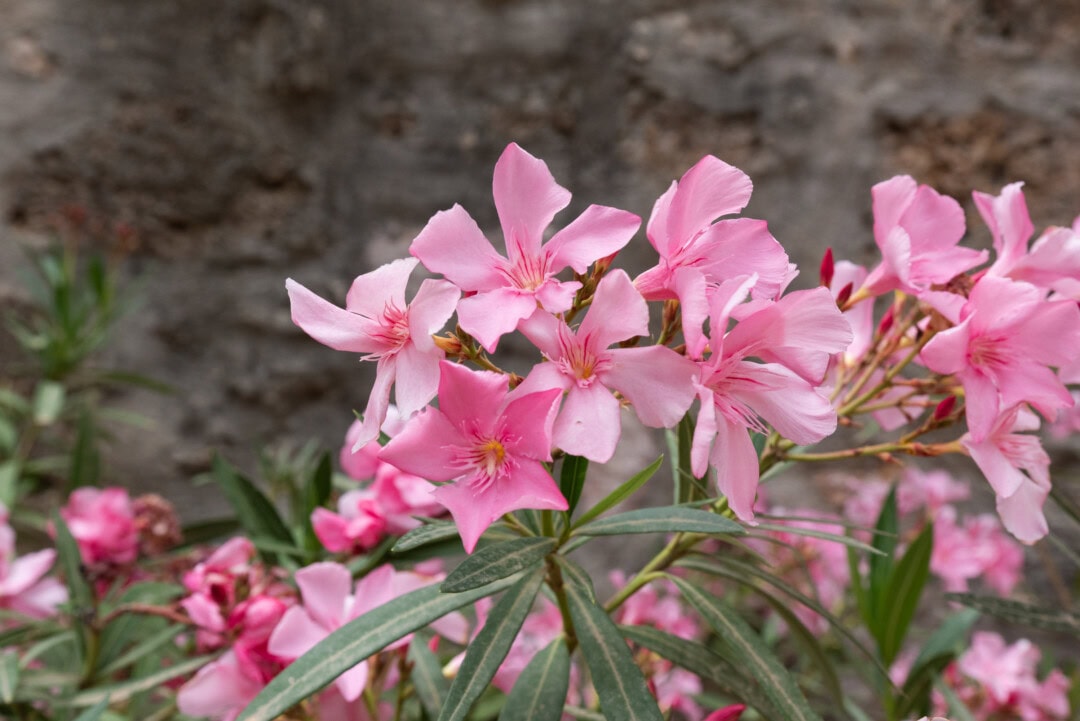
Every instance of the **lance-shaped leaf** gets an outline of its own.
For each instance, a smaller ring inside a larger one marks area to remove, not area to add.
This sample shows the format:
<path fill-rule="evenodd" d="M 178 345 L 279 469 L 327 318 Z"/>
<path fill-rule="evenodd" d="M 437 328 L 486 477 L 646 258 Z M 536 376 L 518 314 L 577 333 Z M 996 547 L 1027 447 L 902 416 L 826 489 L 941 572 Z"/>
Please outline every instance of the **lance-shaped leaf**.
<path fill-rule="evenodd" d="M 688 532 L 708 534 L 745 534 L 746 530 L 738 523 L 726 517 L 707 511 L 679 506 L 635 510 L 597 520 L 579 528 L 575 533 L 592 536 L 649 533 L 665 533 Z"/>
<path fill-rule="evenodd" d="M 445 702 L 448 685 L 442 674 L 442 668 L 437 657 L 428 647 L 426 641 L 419 635 L 415 635 L 411 642 L 408 653 L 408 659 L 412 666 L 410 677 L 419 700 L 428 716 L 436 718 Z"/>
<path fill-rule="evenodd" d="M 625 637 L 665 658 L 675 664 L 713 683 L 724 693 L 754 707 L 765 718 L 779 718 L 771 703 L 754 680 L 745 676 L 739 669 L 722 657 L 699 643 L 688 641 L 672 634 L 647 626 L 619 626 L 620 630 Z"/>
<path fill-rule="evenodd" d="M 896 487 L 894 484 L 884 503 L 875 527 L 876 533 L 872 539 L 872 547 L 881 553 L 869 557 L 868 598 L 872 620 L 869 625 L 872 629 L 882 622 L 882 607 L 888 598 L 886 591 L 893 568 L 896 548 L 898 542 L 899 522 Z"/>
<path fill-rule="evenodd" d="M 401 596 L 349 622 L 331 634 L 275 677 L 241 713 L 236 721 L 271 721 L 299 702 L 327 685 L 344 672 L 400 638 L 463 606 L 504 589 L 513 583 L 514 578 L 497 581 L 487 586 L 456 594 L 443 594 L 434 584 Z"/>
<path fill-rule="evenodd" d="M 100 686 L 79 692 L 68 698 L 58 702 L 60 705 L 76 707 L 93 706 L 107 700 L 110 703 L 121 703 L 140 693 L 159 687 L 167 681 L 192 672 L 211 662 L 216 656 L 211 654 L 176 663 L 155 673 L 110 685 Z"/>
<path fill-rule="evenodd" d="M 989 596 L 983 596 L 967 593 L 949 593 L 946 598 L 978 610 L 986 614 L 1009 621 L 1048 630 L 1069 634 L 1075 637 L 1080 637 L 1080 614 L 1066 610 L 1044 607 L 1013 600 Z"/>
<path fill-rule="evenodd" d="M 655 699 L 649 691 L 646 682 L 625 641 L 605 611 L 594 602 L 589 590 L 571 578 L 566 583 L 568 601 L 573 622 L 583 655 L 590 671 L 605 717 L 612 720 L 627 721 L 662 721 L 662 716 Z"/>
<path fill-rule="evenodd" d="M 245 529 L 254 536 L 275 540 L 282 543 L 293 545 L 294 541 L 292 534 L 273 505 L 266 497 L 252 482 L 242 475 L 220 456 L 214 456 L 212 470 L 213 476 L 223 491 Z"/>
<path fill-rule="evenodd" d="M 451 539 L 458 537 L 457 526 L 451 522 L 432 522 L 411 530 L 400 538 L 390 550 L 394 553 L 401 553 L 434 543 Z"/>
<path fill-rule="evenodd" d="M 312 513 L 315 509 L 323 506 L 329 497 L 332 489 L 332 468 L 329 454 L 324 452 L 311 476 L 307 479 L 304 489 L 304 502 L 302 508 L 302 518 L 298 519 L 303 529 L 305 548 L 310 552 L 318 551 L 321 547 L 321 543 L 315 533 L 311 520 Z"/>
<path fill-rule="evenodd" d="M 903 687 L 903 693 L 897 704 L 896 718 L 905 718 L 928 714 L 930 705 L 930 692 L 934 681 L 945 667 L 952 662 L 967 644 L 967 639 L 972 627 L 979 617 L 979 613 L 971 609 L 964 610 L 947 618 L 925 643 L 913 663 Z"/>
<path fill-rule="evenodd" d="M 618 487 L 580 517 L 572 528 L 578 528 L 588 523 L 606 511 L 622 502 L 631 496 L 653 476 L 663 462 L 662 455 L 645 469 L 636 474 Z"/>
<path fill-rule="evenodd" d="M 567 519 L 571 518 L 578 503 L 583 489 L 589 463 L 588 459 L 579 456 L 567 455 L 562 462 L 560 478 L 560 490 L 568 502 L 568 508 L 565 512 Z"/>
<path fill-rule="evenodd" d="M 569 684 L 570 658 L 564 639 L 558 638 L 534 655 L 515 683 L 499 716 L 499 721 L 559 721 L 563 712 L 563 705 L 567 695 Z"/>
<path fill-rule="evenodd" d="M 445 593 L 457 593 L 475 588 L 508 576 L 540 563 L 545 556 L 553 550 L 556 544 L 556 539 L 541 537 L 516 538 L 515 539 L 491 545 L 472 554 L 447 576 L 440 588 Z"/>
<path fill-rule="evenodd" d="M 933 548 L 933 524 L 929 523 L 907 550 L 891 572 L 882 598 L 876 602 L 880 604 L 876 608 L 878 626 L 874 629 L 883 662 L 888 665 L 894 661 L 901 647 L 923 591 L 929 572 L 930 559 Z"/>
<path fill-rule="evenodd" d="M 469 646 L 458 672 L 451 686 L 445 703 L 438 717 L 438 721 L 460 721 L 465 718 L 476 699 L 486 690 L 509 650 L 532 606 L 544 577 L 544 569 L 538 569 L 524 577 L 508 590 L 490 612 L 483 627 Z"/>
<path fill-rule="evenodd" d="M 79 714 L 73 721 L 99 721 L 107 710 L 109 705 L 109 699 L 107 698 L 102 700 L 95 705 Z"/>
<path fill-rule="evenodd" d="M 758 523 L 752 527 L 754 532 L 769 531 L 811 537 L 838 543 L 845 546 L 869 553 L 872 558 L 881 556 L 882 552 L 874 547 L 849 536 L 826 532 L 811 528 L 785 524 Z M 770 541 L 770 537 L 763 535 L 755 535 L 755 537 L 767 542 Z M 892 538 L 895 543 L 896 538 L 893 534 Z"/>
<path fill-rule="evenodd" d="M 683 597 L 697 609 L 704 619 L 727 645 L 746 662 L 750 675 L 758 681 L 763 691 L 784 719 L 791 721 L 820 721 L 790 675 L 749 625 L 740 617 L 736 611 L 718 598 L 677 577 L 669 576 L 677 585 Z"/>
<path fill-rule="evenodd" d="M 674 504 L 682 504 L 703 501 L 708 495 L 708 484 L 706 478 L 696 478 L 691 469 L 691 452 L 695 421 L 691 413 L 687 413 L 675 428 L 667 430 L 665 434 L 671 462 L 674 482 Z"/>
<path fill-rule="evenodd" d="M 20 668 L 18 655 L 14 650 L 11 650 L 0 653 L 0 703 L 9 704 L 13 702 L 15 697 L 15 692 L 18 685 Z"/>

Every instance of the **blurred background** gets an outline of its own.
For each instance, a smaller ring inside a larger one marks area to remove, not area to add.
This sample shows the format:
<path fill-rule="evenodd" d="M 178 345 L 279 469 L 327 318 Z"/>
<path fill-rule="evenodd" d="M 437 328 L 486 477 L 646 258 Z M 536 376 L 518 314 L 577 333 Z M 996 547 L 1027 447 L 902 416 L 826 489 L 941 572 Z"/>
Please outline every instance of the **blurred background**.
<path fill-rule="evenodd" d="M 493 163 L 510 140 L 545 160 L 575 201 L 555 222 L 565 224 L 589 203 L 615 205 L 647 217 L 656 196 L 702 155 L 712 153 L 750 173 L 756 188 L 747 216 L 763 218 L 803 272 L 797 286 L 813 285 L 825 246 L 856 262 L 874 263 L 869 186 L 896 173 L 908 173 L 959 199 L 970 212 L 972 188 L 995 193 L 1007 182 L 1023 180 L 1036 227 L 1070 224 L 1080 208 L 1080 5 L 1072 0 L 809 0 L 676 2 L 664 0 L 0 0 L 0 306 L 16 312 L 29 300 L 20 277 L 31 250 L 66 236 L 108 252 L 137 301 L 98 362 L 155 377 L 178 392 L 113 391 L 112 405 L 153 419 L 148 427 L 121 426 L 104 450 L 109 476 L 101 482 L 162 491 L 192 520 L 220 507 L 188 479 L 207 469 L 215 449 L 245 466 L 260 448 L 315 439 L 334 449 L 366 396 L 373 370 L 308 339 L 291 324 L 283 280 L 290 276 L 339 303 L 354 276 L 400 256 L 433 213 L 460 201 L 495 241 L 500 238 L 490 192 Z M 661 451 L 657 440 L 628 432 L 633 449 L 624 463 L 635 471 Z M 633 272 L 653 264 L 652 251 L 641 232 L 619 263 Z M 969 212 L 970 243 L 989 245 L 988 232 Z M 0 330 L 0 364 L 14 362 L 14 342 Z"/>

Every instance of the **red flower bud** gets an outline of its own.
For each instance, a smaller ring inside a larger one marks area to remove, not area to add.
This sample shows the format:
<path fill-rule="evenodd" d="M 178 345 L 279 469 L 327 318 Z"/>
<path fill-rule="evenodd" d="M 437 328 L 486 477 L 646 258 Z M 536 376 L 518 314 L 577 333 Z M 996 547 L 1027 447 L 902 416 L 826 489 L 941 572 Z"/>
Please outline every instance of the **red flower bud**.
<path fill-rule="evenodd" d="M 849 282 L 839 292 L 836 297 L 837 306 L 842 309 L 843 307 L 851 297 L 853 290 L 853 283 Z"/>
<path fill-rule="evenodd" d="M 825 252 L 820 267 L 820 284 L 827 288 L 831 288 L 831 284 L 834 276 L 834 262 L 833 253 L 830 246 Z"/>
<path fill-rule="evenodd" d="M 941 401 L 936 407 L 933 413 L 932 419 L 935 421 L 941 421 L 948 417 L 953 411 L 956 405 L 956 396 L 950 395 Z"/>

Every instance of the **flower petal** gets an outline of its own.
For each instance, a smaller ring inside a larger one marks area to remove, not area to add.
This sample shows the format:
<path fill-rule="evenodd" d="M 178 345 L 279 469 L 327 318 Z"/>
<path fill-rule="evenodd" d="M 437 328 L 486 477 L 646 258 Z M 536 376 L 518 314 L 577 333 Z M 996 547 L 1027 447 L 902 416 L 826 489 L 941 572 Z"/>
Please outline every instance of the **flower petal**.
<path fill-rule="evenodd" d="M 329 634 L 328 630 L 314 620 L 304 608 L 295 606 L 288 609 L 275 627 L 270 636 L 267 649 L 270 653 L 281 658 L 290 660 L 298 658 L 308 651 Z"/>
<path fill-rule="evenodd" d="M 648 426 L 669 428 L 678 423 L 692 404 L 695 394 L 694 380 L 699 370 L 693 362 L 663 346 L 649 346 L 641 348 L 611 349 L 612 367 L 600 377 L 606 385 L 619 391 L 629 400 L 641 422 Z"/>
<path fill-rule="evenodd" d="M 402 414 L 407 417 L 422 409 L 436 396 L 440 376 L 439 365 L 444 353 L 433 346 L 426 352 L 421 350 L 411 343 L 407 343 L 395 357 L 395 398 L 397 407 Z M 385 421 L 386 411 L 381 415 Z"/>
<path fill-rule="evenodd" d="M 592 263 L 615 253 L 623 248 L 636 233 L 641 224 L 641 218 L 632 213 L 607 206 L 590 205 L 577 219 L 555 234 L 545 246 L 544 251 L 550 259 L 551 271 L 556 273 L 568 266 L 580 274 L 584 274 Z"/>
<path fill-rule="evenodd" d="M 373 335 L 381 329 L 376 322 L 336 306 L 320 297 L 290 278 L 286 280 L 286 287 L 290 300 L 292 321 L 316 341 L 336 350 L 360 353 L 376 353 L 388 350 L 387 342 L 376 339 Z"/>
<path fill-rule="evenodd" d="M 537 299 L 530 293 L 512 288 L 499 288 L 460 300 L 457 308 L 459 323 L 464 330 L 477 339 L 487 352 L 494 353 L 501 336 L 514 331 L 520 321 L 530 316 L 537 308 Z"/>
<path fill-rule="evenodd" d="M 319 562 L 300 569 L 293 575 L 303 598 L 304 606 L 312 619 L 328 630 L 334 630 L 345 621 L 346 603 L 352 592 L 353 584 L 350 572 L 340 564 L 328 562 Z"/>
<path fill-rule="evenodd" d="M 686 242 L 721 216 L 737 213 L 743 209 L 749 201 L 753 188 L 750 178 L 741 170 L 713 156 L 704 157 L 684 174 L 678 184 L 678 189 L 671 202 L 667 222 L 667 232 L 670 237 L 681 242 Z"/>
<path fill-rule="evenodd" d="M 428 352 L 434 345 L 431 335 L 441 330 L 454 312 L 461 294 L 459 288 L 447 281 L 431 279 L 425 279 L 408 309 L 408 318 L 410 339 L 417 348 Z"/>
<path fill-rule="evenodd" d="M 372 271 L 355 278 L 346 297 L 346 309 L 350 312 L 359 314 L 372 319 L 381 318 L 388 303 L 402 309 L 406 307 L 405 294 L 409 278 L 418 263 L 415 258 L 395 260 Z"/>
<path fill-rule="evenodd" d="M 558 185 L 544 162 L 528 153 L 515 143 L 511 143 L 503 152 L 495 166 L 493 185 L 494 200 L 505 238 L 509 257 L 512 263 L 523 257 L 534 258 L 539 256 L 544 231 L 552 221 L 555 215 L 569 204 L 572 195 L 565 189 Z"/>
<path fill-rule="evenodd" d="M 717 483 L 720 492 L 727 497 L 730 507 L 741 521 L 751 521 L 754 517 L 753 509 L 759 480 L 758 460 L 756 451 L 748 432 L 744 426 L 732 422 L 721 416 L 717 425 L 717 434 L 712 448 L 711 461 L 717 472 Z"/>
<path fill-rule="evenodd" d="M 595 382 L 588 387 L 583 388 L 575 385 L 571 387 L 555 424 L 553 435 L 553 443 L 568 454 L 584 457 L 598 463 L 605 463 L 613 457 L 621 432 L 620 405 L 610 391 L 600 383 Z"/>
<path fill-rule="evenodd" d="M 452 425 L 464 432 L 468 429 L 474 429 L 482 435 L 494 434 L 502 405 L 508 392 L 509 381 L 505 375 L 489 371 L 474 371 L 462 365 L 444 361 L 440 365 L 439 408 Z M 424 473 L 416 473 L 424 477 Z"/>
<path fill-rule="evenodd" d="M 403 471 L 437 482 L 452 480 L 461 474 L 461 467 L 456 463 L 453 450 L 467 443 L 460 432 L 449 422 L 442 411 L 429 407 L 413 418 L 382 450 L 379 455 L 380 459 Z"/>
<path fill-rule="evenodd" d="M 487 239 L 471 216 L 459 205 L 455 204 L 452 208 L 435 214 L 410 246 L 410 254 L 419 259 L 429 271 L 441 274 L 465 291 L 486 291 L 503 286 L 506 282 L 499 269 L 506 263 Z"/>
<path fill-rule="evenodd" d="M 649 336 L 649 317 L 647 303 L 635 287 L 627 274 L 621 270 L 615 270 L 608 273 L 599 283 L 588 311 L 577 332 L 578 337 L 586 341 L 594 351 L 602 350 L 614 343 L 638 336 Z"/>
<path fill-rule="evenodd" d="M 551 457 L 551 442 L 553 425 L 562 394 L 562 389 L 552 389 L 525 395 L 516 395 L 505 407 L 500 417 L 501 432 L 508 439 L 505 444 L 508 452 L 536 460 L 549 461 Z"/>

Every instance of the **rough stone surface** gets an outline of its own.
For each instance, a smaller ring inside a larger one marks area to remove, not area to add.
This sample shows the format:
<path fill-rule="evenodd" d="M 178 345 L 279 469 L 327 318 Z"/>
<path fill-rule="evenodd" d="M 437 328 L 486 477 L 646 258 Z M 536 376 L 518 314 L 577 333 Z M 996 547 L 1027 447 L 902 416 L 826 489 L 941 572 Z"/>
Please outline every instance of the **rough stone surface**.
<path fill-rule="evenodd" d="M 511 139 L 545 160 L 575 198 L 563 221 L 592 202 L 619 206 L 647 215 L 657 194 L 703 154 L 713 153 L 744 168 L 757 184 L 748 215 L 765 218 L 811 284 L 824 246 L 859 262 L 874 260 L 868 188 L 894 173 L 909 172 L 970 204 L 971 188 L 994 192 L 1007 182 L 1023 178 L 1037 225 L 1066 224 L 1080 209 L 1080 6 L 1070 0 L 769 1 L 579 0 L 311 0 L 95 0 L 0 0 L 0 299 L 19 303 L 17 243 L 39 243 L 62 208 L 81 205 L 107 236 L 118 227 L 131 252 L 123 266 L 143 297 L 143 308 L 125 323 L 106 361 L 166 380 L 182 392 L 170 398 L 133 394 L 122 402 L 157 419 L 153 431 L 126 433 L 110 458 L 118 483 L 153 485 L 177 498 L 188 516 L 211 515 L 213 502 L 188 482 L 217 447 L 244 464 L 260 444 L 315 437 L 333 448 L 364 399 L 372 374 L 352 357 L 317 346 L 291 325 L 284 287 L 286 275 L 340 301 L 353 276 L 406 253 L 408 243 L 433 213 L 459 201 L 498 238 L 489 180 L 496 157 Z M 654 458 L 660 444 L 636 434 L 624 462 L 633 471 Z M 640 235 L 622 263 L 634 271 L 650 264 L 651 250 Z M 987 231 L 972 221 L 973 242 L 987 244 Z"/>

